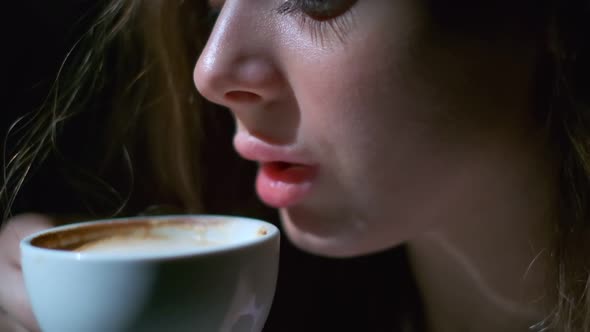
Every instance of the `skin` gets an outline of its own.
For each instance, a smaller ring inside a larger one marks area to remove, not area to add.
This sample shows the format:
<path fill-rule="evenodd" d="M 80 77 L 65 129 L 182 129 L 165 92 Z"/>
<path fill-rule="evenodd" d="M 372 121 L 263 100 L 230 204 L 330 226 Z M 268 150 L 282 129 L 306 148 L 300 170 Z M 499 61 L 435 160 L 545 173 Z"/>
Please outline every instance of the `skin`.
<path fill-rule="evenodd" d="M 194 75 L 196 87 L 207 99 L 230 108 L 238 124 L 236 142 L 247 139 L 303 156 L 319 168 L 308 195 L 297 204 L 280 209 L 286 235 L 301 249 L 324 256 L 345 257 L 367 254 L 407 243 L 410 257 L 422 295 L 431 331 L 525 331 L 528 326 L 544 318 L 553 299 L 545 290 L 551 281 L 548 254 L 556 188 L 555 165 L 544 135 L 535 121 L 532 110 L 533 79 L 539 44 L 532 31 L 522 30 L 517 20 L 503 19 L 494 30 L 475 24 L 485 18 L 445 20 L 445 14 L 426 1 L 406 0 L 360 0 L 338 22 L 342 29 L 321 28 L 295 14 L 280 14 L 274 10 L 284 2 L 276 0 L 230 0 L 214 3 L 222 9 L 207 46 L 196 64 Z"/>
<path fill-rule="evenodd" d="M 54 221 L 45 216 L 36 214 L 22 214 L 9 220 L 0 232 L 0 273 L 3 281 L 0 285 L 0 330 L 17 332 L 28 331 L 40 331 L 32 312 L 27 296 L 26 292 L 20 264 L 20 255 L 19 244 L 20 240 L 28 235 L 55 225 Z"/>
<path fill-rule="evenodd" d="M 406 244 L 424 303 L 430 331 L 525 331 L 527 327 L 545 317 L 554 298 L 545 290 L 555 283 L 546 272 L 551 271 L 549 256 L 556 187 L 554 160 L 546 146 L 546 140 L 532 116 L 531 96 L 538 44 L 529 31 L 525 31 L 515 22 L 489 14 L 495 24 L 492 30 L 478 24 L 487 20 L 471 14 L 451 19 L 427 0 L 360 0 L 340 22 L 338 30 L 306 24 L 297 16 L 276 13 L 283 0 L 228 0 L 215 3 L 223 9 L 211 37 L 195 68 L 195 84 L 204 96 L 231 109 L 238 122 L 238 136 L 296 152 L 320 167 L 308 196 L 296 205 L 281 209 L 286 235 L 301 249 L 324 256 L 345 257 L 361 255 Z M 27 234 L 51 226 L 52 221 L 36 214 L 16 217 L 0 233 L 0 274 L 9 280 L 0 284 L 0 305 L 9 316 L 0 316 L 0 323 L 19 331 L 16 319 L 31 330 L 37 329 L 26 298 L 18 261 L 18 241 Z"/>

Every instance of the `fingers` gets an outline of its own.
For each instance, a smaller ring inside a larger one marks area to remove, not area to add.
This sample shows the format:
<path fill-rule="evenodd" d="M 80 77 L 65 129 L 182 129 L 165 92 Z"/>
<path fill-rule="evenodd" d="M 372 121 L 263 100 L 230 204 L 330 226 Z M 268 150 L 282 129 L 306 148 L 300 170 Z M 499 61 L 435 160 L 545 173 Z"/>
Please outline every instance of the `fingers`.
<path fill-rule="evenodd" d="M 5 312 L 11 317 L 22 324 L 26 328 L 31 331 L 38 331 L 39 328 L 32 312 L 26 291 L 22 274 L 21 269 L 10 266 L 6 267 L 3 263 L 0 269 L 0 275 L 2 275 L 2 284 L 0 287 L 0 302 Z"/>
<path fill-rule="evenodd" d="M 29 332 L 13 318 L 8 315 L 7 313 L 0 311 L 0 331 L 7 332 Z"/>
<path fill-rule="evenodd" d="M 37 214 L 22 214 L 10 219 L 0 230 L 0 262 L 6 260 L 12 265 L 20 266 L 20 251 L 19 244 L 22 239 L 30 234 L 53 226 L 52 222 L 48 217 Z"/>
<path fill-rule="evenodd" d="M 2 282 L 0 284 L 0 306 L 9 316 L 20 322 L 28 329 L 33 331 L 37 331 L 38 327 L 30 307 L 25 287 L 20 264 L 20 253 L 19 244 L 21 239 L 32 233 L 45 229 L 52 226 L 51 220 L 45 216 L 34 214 L 24 214 L 13 218 L 4 226 L 0 232 L 0 274 Z M 7 324 L 12 323 L 16 328 L 8 330 L 18 331 L 15 323 L 10 321 L 7 317 L 0 317 L 1 318 L 7 318 L 0 321 L 0 328 Z"/>

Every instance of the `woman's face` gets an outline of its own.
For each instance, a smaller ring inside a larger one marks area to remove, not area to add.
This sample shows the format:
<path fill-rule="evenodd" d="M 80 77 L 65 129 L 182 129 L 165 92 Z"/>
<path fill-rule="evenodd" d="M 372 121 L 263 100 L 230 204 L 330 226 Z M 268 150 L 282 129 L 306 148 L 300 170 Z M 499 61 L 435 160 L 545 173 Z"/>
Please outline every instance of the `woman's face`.
<path fill-rule="evenodd" d="M 213 4 L 222 9 L 208 43 L 197 64 L 194 75 L 196 86 L 205 97 L 230 109 L 238 124 L 234 143 L 239 154 L 261 164 L 255 188 L 264 202 L 280 209 L 286 233 L 295 244 L 307 251 L 330 256 L 350 256 L 381 250 L 409 240 L 436 225 L 452 220 L 486 184 L 494 182 L 505 160 L 518 153 L 514 143 L 530 123 L 528 109 L 534 58 L 532 43 L 510 18 L 499 17 L 496 28 L 490 29 L 490 18 L 486 6 L 494 7 L 497 1 L 460 10 L 425 0 L 227 0 Z"/>

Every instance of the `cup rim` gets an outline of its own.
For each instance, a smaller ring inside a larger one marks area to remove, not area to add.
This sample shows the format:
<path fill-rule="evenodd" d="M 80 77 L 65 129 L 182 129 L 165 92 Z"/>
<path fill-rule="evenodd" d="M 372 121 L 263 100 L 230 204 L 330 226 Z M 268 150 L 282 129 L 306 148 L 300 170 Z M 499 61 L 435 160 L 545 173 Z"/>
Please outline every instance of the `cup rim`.
<path fill-rule="evenodd" d="M 83 221 L 61 226 L 54 227 L 33 233 L 27 236 L 21 240 L 19 245 L 22 256 L 24 257 L 25 253 L 38 255 L 49 256 L 63 260 L 69 260 L 101 262 L 108 261 L 113 262 L 136 261 L 150 261 L 210 256 L 222 254 L 235 251 L 240 251 L 261 245 L 280 237 L 280 231 L 276 226 L 264 220 L 247 217 L 232 215 L 210 214 L 173 214 L 169 215 L 143 216 L 109 218 Z M 193 249 L 185 249 L 172 252 L 150 252 L 114 253 L 90 252 L 76 252 L 76 251 L 45 248 L 33 245 L 32 242 L 35 238 L 48 234 L 76 228 L 109 222 L 113 223 L 147 219 L 153 220 L 164 219 L 177 219 L 175 218 L 223 219 L 230 219 L 248 223 L 259 224 L 264 227 L 267 232 L 264 236 L 254 237 L 237 243 L 221 244 L 209 247 L 201 247 Z"/>

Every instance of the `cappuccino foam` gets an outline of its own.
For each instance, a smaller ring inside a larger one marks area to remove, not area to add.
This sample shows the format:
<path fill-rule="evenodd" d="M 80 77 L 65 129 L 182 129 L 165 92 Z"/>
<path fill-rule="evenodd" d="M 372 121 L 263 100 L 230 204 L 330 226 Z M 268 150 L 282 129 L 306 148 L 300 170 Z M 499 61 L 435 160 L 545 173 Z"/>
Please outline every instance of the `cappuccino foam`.
<path fill-rule="evenodd" d="M 86 253 L 156 254 L 160 253 L 171 254 L 179 252 L 191 252 L 203 250 L 210 251 L 212 247 L 223 246 L 241 243 L 261 237 L 268 236 L 267 227 L 258 226 L 252 227 L 251 223 L 232 220 L 219 217 L 212 217 L 196 219 L 188 217 L 184 218 L 163 218 L 155 218 L 120 220 L 111 220 L 68 226 L 48 232 L 35 238 L 30 242 L 35 246 L 43 248 Z"/>
<path fill-rule="evenodd" d="M 114 236 L 108 238 L 92 241 L 84 244 L 73 250 L 78 252 L 109 253 L 124 253 L 155 252 L 178 251 L 188 250 L 200 247 L 207 247 L 217 244 L 212 242 L 202 240 L 186 238 L 175 238 L 159 237 L 155 236 L 147 237 L 119 236 Z"/>

